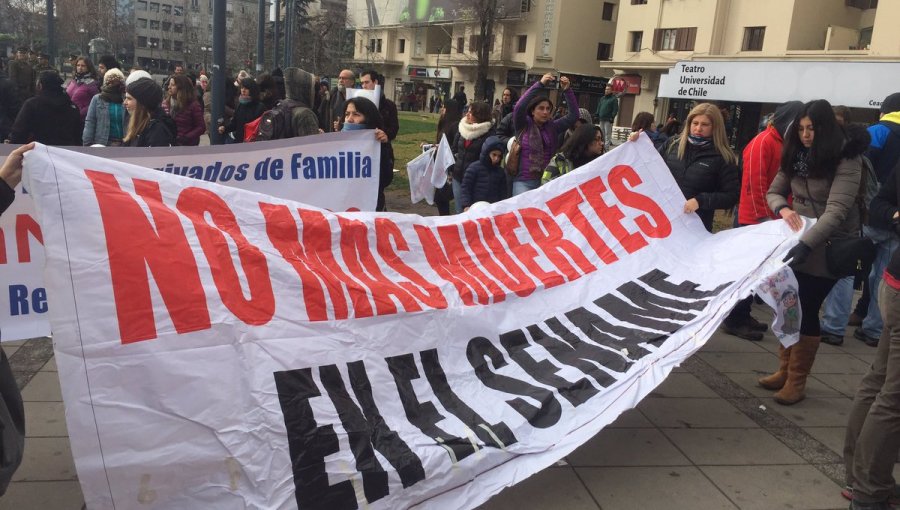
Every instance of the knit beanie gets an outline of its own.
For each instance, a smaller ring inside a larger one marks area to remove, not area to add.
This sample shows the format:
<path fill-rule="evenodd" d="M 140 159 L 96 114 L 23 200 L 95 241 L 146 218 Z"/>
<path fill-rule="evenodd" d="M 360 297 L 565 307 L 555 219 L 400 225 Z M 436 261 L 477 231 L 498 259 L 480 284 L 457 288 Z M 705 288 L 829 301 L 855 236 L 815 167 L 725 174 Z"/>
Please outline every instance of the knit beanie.
<path fill-rule="evenodd" d="M 104 74 L 103 81 L 103 85 L 108 86 L 112 81 L 117 80 L 124 83 L 125 81 L 125 77 L 121 70 L 117 68 L 111 68 Z"/>
<path fill-rule="evenodd" d="M 134 99 L 148 110 L 152 111 L 160 106 L 163 96 L 163 92 L 161 87 L 156 82 L 149 78 L 143 78 L 133 82 L 126 86 L 126 92 L 131 95 Z"/>
<path fill-rule="evenodd" d="M 891 94 L 885 98 L 881 105 L 880 109 L 880 113 L 885 114 L 900 111 L 900 92 Z"/>
<path fill-rule="evenodd" d="M 586 122 L 588 124 L 592 124 L 593 122 L 592 117 L 589 111 L 585 108 L 579 108 L 579 118 Z"/>
<path fill-rule="evenodd" d="M 152 77 L 147 71 L 141 70 L 137 70 L 129 73 L 129 74 L 125 82 L 127 86 L 136 81 L 143 78 L 152 79 Z"/>

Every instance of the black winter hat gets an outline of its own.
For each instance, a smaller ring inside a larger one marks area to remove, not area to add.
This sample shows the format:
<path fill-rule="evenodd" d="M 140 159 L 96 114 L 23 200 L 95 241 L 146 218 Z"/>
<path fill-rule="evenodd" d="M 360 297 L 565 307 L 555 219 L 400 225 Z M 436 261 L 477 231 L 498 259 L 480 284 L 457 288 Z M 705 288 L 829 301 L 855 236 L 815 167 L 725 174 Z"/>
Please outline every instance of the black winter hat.
<path fill-rule="evenodd" d="M 880 113 L 885 114 L 900 111 L 900 91 L 889 95 L 885 98 L 881 105 L 880 109 Z"/>
<path fill-rule="evenodd" d="M 126 92 L 132 96 L 143 106 L 148 110 L 152 111 L 159 107 L 162 101 L 163 95 L 162 89 L 154 80 L 147 78 L 143 78 L 129 84 L 126 88 Z"/>

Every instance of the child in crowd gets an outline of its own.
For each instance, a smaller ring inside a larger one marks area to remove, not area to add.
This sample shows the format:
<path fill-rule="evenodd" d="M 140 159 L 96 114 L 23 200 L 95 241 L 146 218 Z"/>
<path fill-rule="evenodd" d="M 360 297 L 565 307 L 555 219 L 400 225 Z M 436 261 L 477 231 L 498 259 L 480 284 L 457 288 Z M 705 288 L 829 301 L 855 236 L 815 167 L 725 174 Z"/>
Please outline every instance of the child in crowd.
<path fill-rule="evenodd" d="M 507 147 L 498 136 L 489 136 L 483 145 L 479 160 L 472 163 L 466 168 L 461 187 L 461 207 L 466 211 L 473 203 L 483 201 L 491 203 L 497 202 L 507 197 L 506 175 L 501 165 Z"/>

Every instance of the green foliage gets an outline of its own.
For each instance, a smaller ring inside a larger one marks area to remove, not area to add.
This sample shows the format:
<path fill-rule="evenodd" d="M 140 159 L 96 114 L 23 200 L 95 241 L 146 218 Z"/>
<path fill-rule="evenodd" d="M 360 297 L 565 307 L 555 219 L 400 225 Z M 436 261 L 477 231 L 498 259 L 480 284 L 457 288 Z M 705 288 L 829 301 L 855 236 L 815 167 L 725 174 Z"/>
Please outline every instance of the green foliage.
<path fill-rule="evenodd" d="M 395 168 L 401 171 L 395 174 L 393 182 L 388 188 L 408 191 L 409 185 L 406 173 L 406 163 L 421 154 L 421 143 L 433 143 L 437 125 L 437 115 L 407 112 L 398 112 L 400 128 L 398 136 L 392 143 L 395 155 Z"/>

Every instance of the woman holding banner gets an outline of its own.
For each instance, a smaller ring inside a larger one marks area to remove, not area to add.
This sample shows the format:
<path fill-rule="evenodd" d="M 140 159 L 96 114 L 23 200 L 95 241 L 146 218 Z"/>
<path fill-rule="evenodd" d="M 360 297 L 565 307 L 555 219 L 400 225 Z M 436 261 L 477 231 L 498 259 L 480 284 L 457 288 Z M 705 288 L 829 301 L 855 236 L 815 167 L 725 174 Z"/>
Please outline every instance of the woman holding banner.
<path fill-rule="evenodd" d="M 379 204 L 384 204 L 384 190 L 393 178 L 393 168 L 394 156 L 392 146 L 384 129 L 384 124 L 378 108 L 373 102 L 366 98 L 359 96 L 347 100 L 345 105 L 343 131 L 353 131 L 365 129 L 374 129 L 376 138 L 381 144 L 381 165 L 379 177 Z"/>
<path fill-rule="evenodd" d="M 792 405 L 804 399 L 806 381 L 815 358 L 821 337 L 819 311 L 826 296 L 837 281 L 837 277 L 830 272 L 826 260 L 826 245 L 830 239 L 851 238 L 859 234 L 860 214 L 856 201 L 860 186 L 862 166 L 861 155 L 869 145 L 868 134 L 864 128 L 851 130 L 849 138 L 837 123 L 831 106 L 826 100 L 815 100 L 804 105 L 785 134 L 780 167 L 767 193 L 767 203 L 774 213 L 784 219 L 792 231 L 799 232 L 803 227 L 803 217 L 817 218 L 817 222 L 800 236 L 800 240 L 788 253 L 784 260 L 789 261 L 797 280 L 802 315 L 799 342 L 788 348 L 780 347 L 780 365 L 775 374 L 757 380 L 761 387 L 776 391 L 774 401 L 784 405 Z M 787 201 L 788 194 L 793 195 L 792 204 Z"/>

